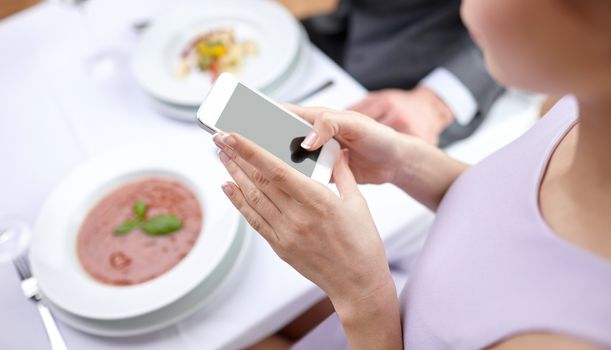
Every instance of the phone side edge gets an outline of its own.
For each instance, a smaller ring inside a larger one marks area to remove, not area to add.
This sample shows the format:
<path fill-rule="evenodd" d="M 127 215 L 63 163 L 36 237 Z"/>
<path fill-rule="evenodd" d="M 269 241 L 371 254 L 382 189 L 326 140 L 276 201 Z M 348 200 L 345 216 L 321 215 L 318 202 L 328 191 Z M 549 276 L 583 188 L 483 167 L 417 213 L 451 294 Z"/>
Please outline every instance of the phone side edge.
<path fill-rule="evenodd" d="M 214 134 L 222 131 L 215 127 L 219 119 L 234 91 L 239 82 L 237 78 L 228 73 L 222 73 L 217 79 L 209 91 L 204 100 L 198 109 L 196 118 L 199 126 L 209 133 Z"/>
<path fill-rule="evenodd" d="M 332 139 L 323 145 L 321 150 L 313 172 L 311 176 L 312 179 L 326 185 L 330 182 L 331 177 L 334 166 L 339 154 L 341 148 L 339 144 L 336 140 Z"/>

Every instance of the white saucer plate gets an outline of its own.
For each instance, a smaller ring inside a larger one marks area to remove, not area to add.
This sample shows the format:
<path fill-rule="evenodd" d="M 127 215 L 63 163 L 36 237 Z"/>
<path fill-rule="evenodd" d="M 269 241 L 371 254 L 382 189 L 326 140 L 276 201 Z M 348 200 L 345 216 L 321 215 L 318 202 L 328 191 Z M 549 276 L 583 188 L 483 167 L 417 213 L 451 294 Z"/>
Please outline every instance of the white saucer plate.
<path fill-rule="evenodd" d="M 206 73 L 191 74 L 185 78 L 178 78 L 176 73 L 182 51 L 201 34 L 218 28 L 230 28 L 234 30 L 238 41 L 251 40 L 257 45 L 257 53 L 245 59 L 236 75 L 249 86 L 262 90 L 271 85 L 287 72 L 298 54 L 301 34 L 298 23 L 287 10 L 273 1 L 263 0 L 234 0 L 230 1 L 206 1 L 190 2 L 178 7 L 173 11 L 159 17 L 143 35 L 132 62 L 135 76 L 140 85 L 149 95 L 168 103 L 186 106 L 200 106 L 211 85 L 211 76 Z"/>
<path fill-rule="evenodd" d="M 281 103 L 290 101 L 291 93 L 299 88 L 299 82 L 303 79 L 309 68 L 311 51 L 309 45 L 309 40 L 304 28 L 302 31 L 302 38 L 298 56 L 292 64 L 287 72 L 276 81 L 261 91 L 265 94 Z M 199 106 L 186 106 L 168 103 L 153 96 L 147 95 L 149 102 L 153 108 L 162 115 L 168 117 L 182 121 L 194 123 Z"/>
<path fill-rule="evenodd" d="M 74 328 L 89 334 L 110 337 L 123 337 L 134 336 L 149 333 L 161 329 L 177 322 L 204 308 L 214 305 L 217 300 L 221 300 L 222 296 L 233 288 L 239 280 L 244 263 L 247 257 L 251 240 L 251 236 L 247 230 L 247 226 L 244 220 L 240 220 L 236 239 L 225 258 L 213 273 L 197 287 L 181 298 L 171 304 L 147 314 L 132 318 L 116 320 L 98 320 L 80 317 L 64 310 L 54 304 L 49 303 L 55 315 L 62 321 Z"/>
<path fill-rule="evenodd" d="M 220 190 L 220 184 L 226 179 L 226 173 L 212 152 L 198 152 L 187 145 L 178 146 L 162 145 L 135 145 L 117 149 L 95 157 L 79 166 L 54 189 L 43 206 L 35 223 L 30 251 L 30 259 L 32 270 L 45 297 L 55 305 L 68 312 L 81 317 L 100 320 L 113 320 L 131 318 L 149 313 L 164 307 L 187 295 L 213 274 L 226 257 L 236 239 L 239 214 Z M 164 177 L 179 180 L 193 192 L 200 202 L 203 212 L 203 227 L 199 237 L 189 253 L 175 267 L 153 280 L 132 286 L 114 286 L 101 283 L 90 277 L 81 266 L 76 253 L 76 242 L 80 224 L 93 206 L 108 193 L 127 182 L 147 177 Z"/>

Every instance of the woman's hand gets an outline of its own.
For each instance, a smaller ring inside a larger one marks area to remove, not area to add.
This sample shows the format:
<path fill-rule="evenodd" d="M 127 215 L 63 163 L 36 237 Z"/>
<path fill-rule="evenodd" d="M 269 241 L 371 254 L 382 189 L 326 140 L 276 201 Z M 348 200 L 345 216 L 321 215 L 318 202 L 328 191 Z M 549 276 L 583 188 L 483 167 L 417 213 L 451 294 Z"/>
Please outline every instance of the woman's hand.
<path fill-rule="evenodd" d="M 348 159 L 344 150 L 338 159 L 333 174 L 340 196 L 336 195 L 325 186 L 307 177 L 247 139 L 237 134 L 217 134 L 213 139 L 221 149 L 220 158 L 235 182 L 224 184 L 223 189 L 237 209 L 243 214 L 253 228 L 263 236 L 279 256 L 306 277 L 322 288 L 335 304 L 349 303 L 366 297 L 387 284 L 390 277 L 383 246 L 364 199 L 358 190 L 356 182 L 348 165 Z"/>
<path fill-rule="evenodd" d="M 309 150 L 316 150 L 333 137 L 344 147 L 350 150 L 350 167 L 358 184 L 380 184 L 394 181 L 401 162 L 409 161 L 404 144 L 399 143 L 400 134 L 391 128 L 353 111 L 339 111 L 323 108 L 309 108 L 293 105 L 285 105 L 286 108 L 313 124 L 313 130 L 302 143 L 302 147 Z"/>
<path fill-rule="evenodd" d="M 214 141 L 221 150 L 219 157 L 235 182 L 223 184 L 223 190 L 237 209 L 242 213 L 252 227 L 262 235 L 281 258 L 325 291 L 331 300 L 347 334 L 352 349 L 368 349 L 373 348 L 402 349 L 399 309 L 395 287 L 390 274 L 382 242 L 350 168 L 346 150 L 342 151 L 333 170 L 333 174 L 340 196 L 336 195 L 325 186 L 307 177 L 239 134 L 215 134 Z"/>
<path fill-rule="evenodd" d="M 345 148 L 350 149 L 350 167 L 358 183 L 363 184 L 369 183 L 378 184 L 389 182 L 395 185 L 432 210 L 436 209 L 447 190 L 458 176 L 468 168 L 465 164 L 447 156 L 443 151 L 415 137 L 403 134 L 370 118 L 356 112 L 343 112 L 322 108 L 309 108 L 291 105 L 285 106 L 312 124 L 314 129 L 305 139 L 302 147 L 311 150 L 317 149 L 330 139 L 335 138 Z"/>

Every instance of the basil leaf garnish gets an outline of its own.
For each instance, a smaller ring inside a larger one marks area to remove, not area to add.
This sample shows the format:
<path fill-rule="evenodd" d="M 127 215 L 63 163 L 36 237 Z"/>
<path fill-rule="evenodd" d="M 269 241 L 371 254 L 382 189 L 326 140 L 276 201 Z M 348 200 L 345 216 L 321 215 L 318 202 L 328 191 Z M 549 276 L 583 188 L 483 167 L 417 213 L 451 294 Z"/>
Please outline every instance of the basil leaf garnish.
<path fill-rule="evenodd" d="M 142 201 L 137 201 L 134 205 L 133 210 L 137 218 L 141 219 L 141 220 L 145 218 L 147 208 L 146 204 Z"/>
<path fill-rule="evenodd" d="M 154 236 L 162 236 L 167 235 L 176 231 L 182 228 L 182 221 L 176 217 L 172 215 L 161 215 L 152 218 L 142 223 L 140 227 L 147 234 Z"/>
<path fill-rule="evenodd" d="M 146 234 L 153 236 L 163 236 L 174 232 L 182 228 L 182 221 L 173 215 L 162 215 L 151 218 L 145 221 L 148 207 L 145 202 L 138 200 L 133 206 L 133 212 L 136 217 L 127 220 L 115 230 L 115 235 L 121 236 L 126 234 L 139 227 Z"/>
<path fill-rule="evenodd" d="M 134 229 L 140 224 L 140 220 L 129 219 L 121 225 L 114 231 L 115 235 L 120 236 L 124 235 L 128 233 Z"/>

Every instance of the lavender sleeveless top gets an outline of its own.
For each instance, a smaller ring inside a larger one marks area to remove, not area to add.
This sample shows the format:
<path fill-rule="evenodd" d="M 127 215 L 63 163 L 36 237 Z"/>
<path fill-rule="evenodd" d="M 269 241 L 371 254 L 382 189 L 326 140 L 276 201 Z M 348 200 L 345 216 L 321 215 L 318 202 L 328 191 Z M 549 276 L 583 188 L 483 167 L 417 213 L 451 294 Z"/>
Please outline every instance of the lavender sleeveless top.
<path fill-rule="evenodd" d="M 611 261 L 596 256 L 556 235 L 543 220 L 538 205 L 540 183 L 550 157 L 557 145 L 574 124 L 578 113 L 576 99 L 566 96 L 535 126 L 516 141 L 470 169 L 458 178 L 444 197 L 425 247 L 401 301 L 404 308 L 404 340 L 406 349 L 481 349 L 505 338 L 525 332 L 542 331 L 577 337 L 607 347 L 611 347 Z"/>
<path fill-rule="evenodd" d="M 570 96 L 564 98 L 540 121 L 522 137 L 468 170 L 456 180 L 443 199 L 425 246 L 407 283 L 400 296 L 403 319 L 405 349 L 480 349 L 517 334 L 542 331 L 571 336 L 611 348 L 611 261 L 596 256 L 556 235 L 543 220 L 538 207 L 538 197 L 540 182 L 550 157 L 557 145 L 576 122 L 578 112 L 576 100 Z M 296 345 L 294 349 L 347 349 L 348 345 L 337 316 L 333 315 Z"/>

